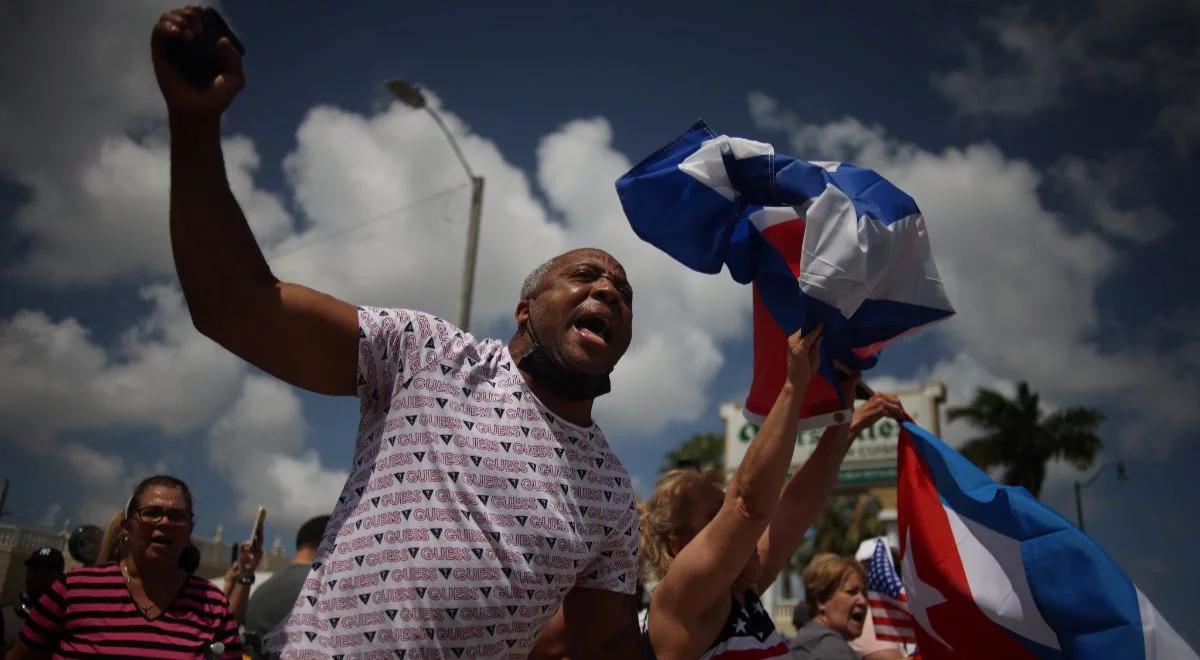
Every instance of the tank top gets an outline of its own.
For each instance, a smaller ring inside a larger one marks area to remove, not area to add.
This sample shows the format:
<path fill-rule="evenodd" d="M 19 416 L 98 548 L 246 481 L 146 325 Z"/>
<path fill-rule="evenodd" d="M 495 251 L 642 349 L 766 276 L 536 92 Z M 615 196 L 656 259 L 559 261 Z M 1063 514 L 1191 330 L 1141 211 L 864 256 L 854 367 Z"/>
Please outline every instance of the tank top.
<path fill-rule="evenodd" d="M 731 595 L 731 608 L 723 627 L 713 644 L 700 656 L 699 660 L 756 660 L 790 659 L 790 653 L 786 643 L 776 630 L 773 620 L 755 593 L 748 589 L 741 604 Z M 646 629 L 642 632 L 646 658 L 656 660 L 649 634 L 648 616 Z"/>

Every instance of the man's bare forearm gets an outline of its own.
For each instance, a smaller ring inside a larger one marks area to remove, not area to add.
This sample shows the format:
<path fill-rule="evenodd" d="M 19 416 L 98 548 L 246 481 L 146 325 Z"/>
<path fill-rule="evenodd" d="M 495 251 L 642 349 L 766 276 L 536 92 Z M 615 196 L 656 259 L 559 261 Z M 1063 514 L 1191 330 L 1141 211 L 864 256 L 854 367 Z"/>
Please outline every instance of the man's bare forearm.
<path fill-rule="evenodd" d="M 644 648 L 635 613 L 633 620 L 602 643 L 601 647 L 597 653 L 581 654 L 576 657 L 582 658 L 625 658 L 636 659 L 644 657 Z"/>
<path fill-rule="evenodd" d="M 203 328 L 221 320 L 223 310 L 236 309 L 242 296 L 259 287 L 270 287 L 276 282 L 240 208 L 228 185 L 220 142 L 220 116 L 171 118 L 171 160 L 170 229 L 173 254 L 181 285 L 195 323 Z"/>
<path fill-rule="evenodd" d="M 599 649 L 592 651 L 577 650 L 572 654 L 573 658 L 623 658 L 638 659 L 644 657 L 644 649 L 637 617 L 638 611 L 638 600 L 631 596 L 622 599 L 621 608 L 623 615 L 620 627 L 602 642 Z"/>
<path fill-rule="evenodd" d="M 638 600 L 631 594 L 614 594 L 608 591 L 597 595 L 586 589 L 582 590 L 577 589 L 569 593 L 564 604 L 562 621 L 566 639 L 566 654 L 572 660 L 583 660 L 615 658 L 643 658 L 643 650 L 637 616 L 638 610 Z"/>

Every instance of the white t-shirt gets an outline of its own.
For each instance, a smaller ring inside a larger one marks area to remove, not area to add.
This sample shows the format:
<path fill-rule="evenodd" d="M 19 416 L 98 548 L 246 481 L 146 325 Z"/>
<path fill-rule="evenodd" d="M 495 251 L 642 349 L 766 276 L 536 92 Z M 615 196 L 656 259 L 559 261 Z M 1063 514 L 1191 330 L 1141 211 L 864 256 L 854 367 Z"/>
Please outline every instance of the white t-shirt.
<path fill-rule="evenodd" d="M 598 426 L 577 427 L 550 413 L 527 388 L 504 342 L 477 339 L 439 318 L 411 310 L 360 308 L 358 387 L 362 413 L 351 473 L 342 491 L 309 576 L 293 610 L 267 643 L 288 658 L 395 658 L 403 648 L 404 658 L 525 657 L 538 633 L 574 586 L 631 593 L 635 590 L 638 522 L 629 475 L 610 449 Z"/>

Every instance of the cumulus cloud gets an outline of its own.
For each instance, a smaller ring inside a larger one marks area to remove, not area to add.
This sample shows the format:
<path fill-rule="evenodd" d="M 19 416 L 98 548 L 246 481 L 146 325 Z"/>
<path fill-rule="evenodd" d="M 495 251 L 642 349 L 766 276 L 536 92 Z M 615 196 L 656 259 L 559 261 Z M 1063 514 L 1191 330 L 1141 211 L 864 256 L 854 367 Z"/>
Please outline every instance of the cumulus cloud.
<path fill-rule="evenodd" d="M 107 347 L 95 343 L 88 330 L 71 317 L 56 322 L 39 310 L 23 310 L 0 322 L 0 387 L 0 413 L 7 422 L 1 433 L 29 445 L 48 440 L 61 431 L 111 428 L 147 428 L 173 435 L 203 427 L 226 403 L 243 370 L 240 361 L 194 331 L 177 288 L 155 285 L 142 288 L 141 296 L 152 305 L 149 315 L 121 335 L 115 346 Z"/>
<path fill-rule="evenodd" d="M 1068 230 L 1062 217 L 1046 208 L 1039 197 L 1044 177 L 1028 162 L 1008 157 L 992 144 L 978 143 L 934 153 L 890 137 L 881 129 L 845 119 L 822 125 L 808 124 L 760 94 L 751 97 L 751 110 L 762 126 L 787 132 L 792 153 L 805 158 L 846 160 L 874 168 L 920 201 L 945 287 L 959 314 L 937 328 L 954 350 L 965 353 L 984 370 L 1006 380 L 1025 380 L 1051 398 L 1066 403 L 1080 402 L 1132 413 L 1142 425 L 1153 417 L 1158 432 L 1155 438 L 1123 439 L 1132 447 L 1164 452 L 1177 432 L 1195 419 L 1195 407 L 1185 403 L 1186 397 L 1200 398 L 1198 381 L 1152 345 L 1136 345 L 1117 350 L 1102 349 L 1095 338 L 1102 324 L 1095 300 L 1099 286 L 1119 263 L 1115 248 L 1094 232 Z"/>
<path fill-rule="evenodd" d="M 1010 14 L 999 18 L 990 18 L 983 22 L 984 31 L 995 43 L 989 44 L 966 42 L 963 46 L 964 65 L 961 69 L 933 75 L 933 85 L 965 114 L 1026 117 L 1062 102 L 1065 83 L 1076 69 L 1086 64 L 1087 54 L 1079 34 L 1032 22 L 1023 14 Z M 990 45 L 1001 53 L 993 60 Z M 997 59 L 1005 65 L 996 64 Z"/>
<path fill-rule="evenodd" d="M 692 421 L 712 408 L 709 386 L 725 360 L 709 336 L 697 329 L 684 327 L 671 332 L 663 331 L 655 332 L 633 346 L 613 375 L 613 392 L 597 402 L 597 416 L 604 421 L 606 431 L 615 439 L 635 433 L 651 435 L 671 423 Z"/>
<path fill-rule="evenodd" d="M 0 99 L 0 171 L 27 185 L 36 185 L 48 179 L 66 180 L 87 168 L 79 165 L 91 162 L 105 140 L 129 130 L 144 128 L 148 121 L 165 116 L 165 108 L 156 90 L 148 49 L 150 29 L 159 14 L 177 4 L 167 0 L 130 0 L 115 10 L 110 4 L 77 2 L 64 7 L 31 0 L 18 0 L 0 5 L 0 22 L 6 26 L 6 37 L 0 48 L 0 78 L 5 81 L 5 94 Z"/>
<path fill-rule="evenodd" d="M 1195 62 L 1194 30 L 1200 22 L 1200 12 L 1194 2 L 1167 0 L 1133 3 L 1098 0 L 1065 10 L 1047 11 L 1042 7 L 1001 10 L 981 20 L 976 33 L 961 39 L 962 66 L 932 75 L 932 84 L 965 115 L 1022 118 L 1070 102 L 1076 91 L 1128 90 L 1140 93 L 1152 89 L 1158 107 L 1154 129 L 1170 138 L 1180 153 L 1191 151 L 1200 135 L 1200 87 Z"/>
<path fill-rule="evenodd" d="M 1123 209 L 1116 198 L 1133 171 L 1138 171 L 1148 167 L 1143 159 L 1131 154 L 1098 162 L 1091 162 L 1077 156 L 1063 157 L 1052 169 L 1050 175 L 1073 204 L 1107 234 L 1143 244 L 1158 240 L 1172 229 L 1172 222 L 1162 211 L 1152 204 L 1145 204 Z"/>
<path fill-rule="evenodd" d="M 458 299 L 469 195 L 466 176 L 440 132 L 432 128 L 428 117 L 395 102 L 376 115 L 366 116 L 327 107 L 313 108 L 299 127 L 297 149 L 285 159 L 285 168 L 299 207 L 309 224 L 304 231 L 281 242 L 272 263 L 279 277 L 308 284 L 353 302 L 412 307 L 451 318 Z M 493 142 L 474 133 L 453 113 L 441 108 L 436 95 L 428 94 L 430 104 L 439 110 L 473 168 L 486 178 L 473 311 L 475 322 L 511 315 L 521 280 L 536 263 L 568 248 L 562 228 L 548 221 L 544 208 L 534 200 L 526 174 L 506 161 Z"/>
<path fill-rule="evenodd" d="M 228 482 L 238 495 L 237 516 L 248 521 L 253 519 L 259 506 L 267 507 L 273 520 L 286 529 L 297 527 L 312 516 L 329 513 L 349 472 L 324 468 L 316 451 L 306 448 L 306 429 L 300 401 L 290 387 L 274 379 L 260 376 L 249 376 L 243 382 L 237 397 L 207 432 L 210 463 Z"/>
<path fill-rule="evenodd" d="M 5 273 L 39 286 L 95 286 L 114 279 L 129 280 L 166 275 L 174 271 L 168 241 L 167 208 L 169 161 L 163 122 L 166 109 L 157 91 L 149 59 L 148 36 L 155 18 L 174 3 L 144 1 L 127 3 L 118 12 L 100 4 L 73 4 L 68 11 L 71 20 L 63 20 L 63 8 L 36 2 L 5 3 L 0 15 L 10 32 L 0 51 L 0 68 L 7 90 L 0 102 L 0 176 L 26 188 L 30 199 L 13 214 L 13 228 L 28 241 L 29 253 L 4 268 Z M 292 223 L 276 196 L 254 188 L 253 177 L 260 163 L 252 142 L 235 136 L 225 141 L 226 165 L 231 186 L 246 210 L 260 239 L 271 245 Z"/>
<path fill-rule="evenodd" d="M 30 283 L 43 286 L 94 286 L 110 280 L 170 275 L 174 268 L 168 237 L 169 152 L 163 137 L 153 133 L 138 140 L 125 135 L 112 135 L 99 143 L 95 152 L 83 155 L 85 162 L 78 174 L 62 168 L 31 187 L 34 196 L 14 214 L 15 229 L 29 237 L 31 248 L 28 255 L 8 270 Z M 269 248 L 291 229 L 292 222 L 277 196 L 255 188 L 252 180 L 260 164 L 254 144 L 247 138 L 236 136 L 223 141 L 228 179 L 260 241 Z"/>

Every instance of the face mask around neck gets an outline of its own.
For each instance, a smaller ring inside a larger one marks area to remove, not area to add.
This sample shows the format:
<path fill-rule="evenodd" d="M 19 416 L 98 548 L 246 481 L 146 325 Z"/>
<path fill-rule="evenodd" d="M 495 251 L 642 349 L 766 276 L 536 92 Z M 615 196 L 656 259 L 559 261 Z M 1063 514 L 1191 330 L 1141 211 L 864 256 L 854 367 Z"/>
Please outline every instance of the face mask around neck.
<path fill-rule="evenodd" d="M 541 386 L 545 387 L 558 396 L 573 401 L 589 400 L 608 393 L 611 389 L 609 373 L 598 375 L 585 374 L 569 370 L 553 357 L 536 336 L 531 313 L 528 325 L 528 333 L 533 342 L 532 347 L 519 359 L 518 368 L 527 373 Z"/>

